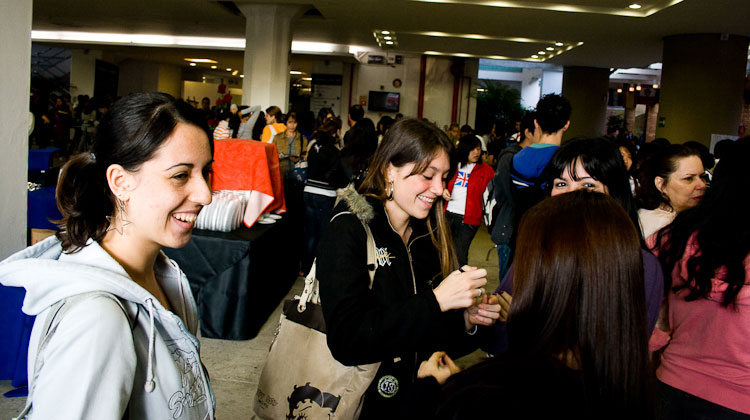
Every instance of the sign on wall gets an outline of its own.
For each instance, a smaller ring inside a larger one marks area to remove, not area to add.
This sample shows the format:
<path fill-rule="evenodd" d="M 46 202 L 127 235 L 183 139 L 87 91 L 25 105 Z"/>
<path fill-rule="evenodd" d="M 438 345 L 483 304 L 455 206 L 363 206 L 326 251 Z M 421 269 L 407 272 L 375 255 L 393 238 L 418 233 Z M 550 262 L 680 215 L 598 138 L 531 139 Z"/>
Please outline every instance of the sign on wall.
<path fill-rule="evenodd" d="M 312 94 L 310 106 L 311 111 L 316 114 L 323 108 L 330 108 L 336 110 L 340 109 L 341 103 L 342 75 L 330 74 L 312 74 Z"/>

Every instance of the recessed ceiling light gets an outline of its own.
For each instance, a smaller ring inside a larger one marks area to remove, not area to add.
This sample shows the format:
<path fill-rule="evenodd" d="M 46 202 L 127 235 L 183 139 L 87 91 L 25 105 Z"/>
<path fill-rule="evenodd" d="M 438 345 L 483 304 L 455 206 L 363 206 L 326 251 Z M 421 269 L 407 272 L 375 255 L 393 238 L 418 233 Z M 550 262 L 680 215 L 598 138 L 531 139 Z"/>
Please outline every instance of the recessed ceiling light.
<path fill-rule="evenodd" d="M 216 65 L 212 65 L 211 68 L 212 69 L 217 69 L 217 66 Z"/>
<path fill-rule="evenodd" d="M 635 90 L 635 88 L 631 86 L 632 87 L 629 87 L 628 91 L 630 92 L 634 92 Z"/>
<path fill-rule="evenodd" d="M 210 63 L 214 64 L 218 63 L 218 62 L 212 59 L 202 58 L 184 58 L 185 61 L 196 63 Z"/>
<path fill-rule="evenodd" d="M 651 86 L 655 89 L 658 89 L 659 87 L 660 86 L 656 83 L 655 83 Z"/>
<path fill-rule="evenodd" d="M 195 67 L 193 66 L 197 66 L 197 64 L 193 62 L 189 63 L 189 65 Z"/>
<path fill-rule="evenodd" d="M 381 31 L 381 34 L 385 35 L 389 35 L 391 33 L 388 31 Z"/>
<path fill-rule="evenodd" d="M 639 85 L 634 88 L 638 91 L 641 91 L 642 89 L 643 88 Z"/>
<path fill-rule="evenodd" d="M 628 8 L 633 9 L 639 9 L 643 6 L 639 4 L 633 3 L 628 6 Z"/>
<path fill-rule="evenodd" d="M 546 51 L 538 51 L 538 54 L 543 55 L 547 54 L 546 53 Z"/>
<path fill-rule="evenodd" d="M 546 50 L 549 51 L 553 51 L 554 49 L 554 47 L 547 47 Z"/>
<path fill-rule="evenodd" d="M 540 57 L 537 55 L 530 55 L 532 56 L 530 57 L 535 59 Z"/>
<path fill-rule="evenodd" d="M 226 68 L 226 71 L 231 72 L 232 70 L 232 68 Z"/>
<path fill-rule="evenodd" d="M 386 41 L 386 44 L 388 45 L 392 45 L 395 43 L 392 41 Z"/>
<path fill-rule="evenodd" d="M 300 71 L 299 71 L 292 70 L 288 73 L 291 75 L 300 75 L 304 73 Z"/>
<path fill-rule="evenodd" d="M 240 78 L 244 78 L 244 74 L 240 74 L 239 78 L 240 76 Z"/>
<path fill-rule="evenodd" d="M 617 91 L 617 93 L 622 93 L 623 92 L 622 88 L 618 88 Z"/>
<path fill-rule="evenodd" d="M 560 47 L 564 45 L 562 42 L 556 42 L 555 45 L 556 46 Z"/>
<path fill-rule="evenodd" d="M 239 72 L 238 70 L 234 70 L 232 73 L 233 76 L 237 76 Z"/>
<path fill-rule="evenodd" d="M 393 38 L 390 36 L 384 36 L 383 39 L 386 40 L 390 40 Z"/>

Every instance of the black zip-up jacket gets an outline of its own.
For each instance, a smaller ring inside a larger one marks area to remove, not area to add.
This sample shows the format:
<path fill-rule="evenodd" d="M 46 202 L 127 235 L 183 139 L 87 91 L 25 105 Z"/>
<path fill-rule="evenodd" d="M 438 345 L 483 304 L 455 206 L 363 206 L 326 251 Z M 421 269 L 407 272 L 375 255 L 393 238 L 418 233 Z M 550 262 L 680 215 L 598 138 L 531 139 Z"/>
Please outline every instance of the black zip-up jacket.
<path fill-rule="evenodd" d="M 438 252 L 432 242 L 424 220 L 412 220 L 412 234 L 408 244 L 404 243 L 391 226 L 382 203 L 370 198 L 365 198 L 348 189 L 334 210 L 334 215 L 347 210 L 355 214 L 340 215 L 329 223 L 319 244 L 316 271 L 319 282 L 321 303 L 326 323 L 328 344 L 334 357 L 344 365 L 355 365 L 381 362 L 380 369 L 365 395 L 365 401 L 360 419 L 377 418 L 399 418 L 405 411 L 406 396 L 414 382 L 420 362 L 427 359 L 434 351 L 446 350 L 455 358 L 476 348 L 475 340 L 465 332 L 463 310 L 441 312 L 432 289 L 442 281 L 442 276 Z M 367 265 L 366 234 L 360 220 L 366 221 L 371 229 L 377 249 L 377 267 L 371 291 Z"/>

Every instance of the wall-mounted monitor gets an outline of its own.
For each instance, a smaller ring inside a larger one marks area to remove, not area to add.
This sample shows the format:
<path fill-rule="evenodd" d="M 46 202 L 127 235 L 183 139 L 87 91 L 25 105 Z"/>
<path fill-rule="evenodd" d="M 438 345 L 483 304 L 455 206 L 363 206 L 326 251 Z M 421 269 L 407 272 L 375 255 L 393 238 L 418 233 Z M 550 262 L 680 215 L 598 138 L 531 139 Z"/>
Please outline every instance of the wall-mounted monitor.
<path fill-rule="evenodd" d="M 368 111 L 379 112 L 399 112 L 400 93 L 395 92 L 369 91 Z"/>

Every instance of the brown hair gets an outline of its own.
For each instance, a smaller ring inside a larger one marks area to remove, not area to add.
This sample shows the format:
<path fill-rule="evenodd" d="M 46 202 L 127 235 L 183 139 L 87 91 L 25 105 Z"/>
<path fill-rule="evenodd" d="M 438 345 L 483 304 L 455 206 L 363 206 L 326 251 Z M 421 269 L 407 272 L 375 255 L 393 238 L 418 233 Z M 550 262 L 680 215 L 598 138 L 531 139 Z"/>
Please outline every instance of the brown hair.
<path fill-rule="evenodd" d="M 453 146 L 451 141 L 444 132 L 432 124 L 414 119 L 404 119 L 395 123 L 388 132 L 376 151 L 367 174 L 359 189 L 361 193 L 377 198 L 384 203 L 387 199 L 385 191 L 387 180 L 386 172 L 389 164 L 399 168 L 409 164 L 415 164 L 411 174 L 418 174 L 424 171 L 435 157 L 442 151 L 446 153 L 451 161 L 448 179 L 450 179 L 456 166 L 453 156 Z M 444 200 L 440 195 L 434 202 L 427 219 L 427 224 L 433 243 L 439 251 L 442 272 L 445 277 L 459 266 L 449 228 L 443 212 Z"/>
<path fill-rule="evenodd" d="M 572 357 L 582 372 L 588 401 L 587 410 L 640 414 L 649 407 L 648 389 L 649 377 L 645 296 L 641 250 L 636 228 L 619 203 L 605 194 L 582 191 L 576 191 L 546 199 L 526 212 L 520 224 L 515 258 L 514 297 L 507 326 L 510 352 L 518 355 L 544 357 Z"/>
<path fill-rule="evenodd" d="M 283 118 L 283 114 L 281 110 L 278 106 L 270 106 L 265 111 L 266 115 L 275 117 L 277 122 L 281 122 Z"/>
<path fill-rule="evenodd" d="M 638 179 L 638 183 L 636 189 L 636 197 L 639 207 L 651 210 L 655 209 L 662 204 L 671 205 L 667 196 L 657 189 L 654 181 L 657 176 L 663 178 L 665 187 L 670 180 L 671 175 L 678 169 L 680 161 L 685 158 L 693 156 L 700 158 L 700 154 L 695 150 L 681 144 L 672 144 L 656 152 L 647 158 L 639 168 Z"/>
<path fill-rule="evenodd" d="M 82 153 L 73 157 L 63 166 L 58 180 L 56 194 L 57 204 L 63 217 L 59 224 L 61 229 L 56 235 L 66 252 L 76 252 L 84 247 L 89 239 L 101 242 L 110 226 L 107 217 L 115 214 L 115 199 L 110 190 L 106 178 L 106 169 L 114 163 L 131 172 L 137 171 L 143 163 L 151 159 L 157 151 L 173 132 L 178 123 L 194 125 L 204 130 L 213 154 L 212 137 L 200 112 L 185 102 L 178 101 L 169 95 L 161 93 L 134 93 L 122 98 L 115 103 L 100 124 L 91 153 Z"/>

